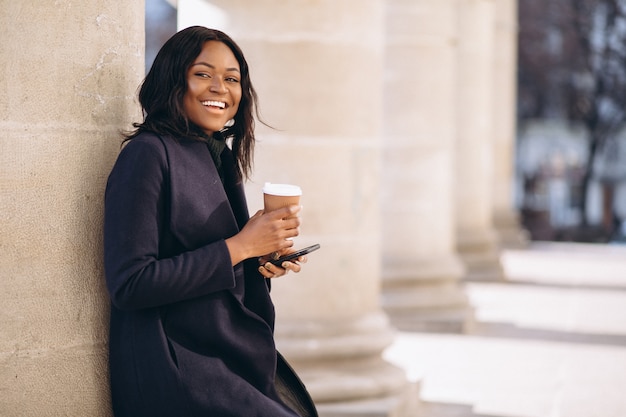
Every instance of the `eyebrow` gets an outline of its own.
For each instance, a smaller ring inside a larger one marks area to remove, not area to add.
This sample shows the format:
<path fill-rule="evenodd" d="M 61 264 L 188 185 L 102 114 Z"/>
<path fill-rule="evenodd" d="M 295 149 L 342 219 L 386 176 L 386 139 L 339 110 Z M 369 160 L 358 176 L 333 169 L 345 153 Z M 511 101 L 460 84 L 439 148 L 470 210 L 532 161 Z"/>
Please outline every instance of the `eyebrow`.
<path fill-rule="evenodd" d="M 192 64 L 192 67 L 198 65 L 203 65 L 208 67 L 212 69 L 216 69 L 215 66 L 212 65 L 208 63 L 204 62 L 200 61 L 202 62 L 197 62 Z M 226 71 L 233 71 L 240 72 L 238 68 L 234 67 L 230 68 L 226 68 Z"/>

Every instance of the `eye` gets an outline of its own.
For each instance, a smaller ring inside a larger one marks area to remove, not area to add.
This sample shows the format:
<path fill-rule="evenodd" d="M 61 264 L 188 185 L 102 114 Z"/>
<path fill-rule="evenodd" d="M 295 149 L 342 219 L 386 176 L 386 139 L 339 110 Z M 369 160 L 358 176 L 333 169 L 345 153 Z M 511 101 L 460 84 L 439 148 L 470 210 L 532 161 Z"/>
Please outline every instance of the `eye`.
<path fill-rule="evenodd" d="M 211 78 L 211 75 L 205 72 L 198 72 L 194 74 L 194 75 L 200 78 Z"/>
<path fill-rule="evenodd" d="M 239 79 L 235 77 L 228 77 L 225 79 L 227 82 L 234 83 L 239 83 Z"/>

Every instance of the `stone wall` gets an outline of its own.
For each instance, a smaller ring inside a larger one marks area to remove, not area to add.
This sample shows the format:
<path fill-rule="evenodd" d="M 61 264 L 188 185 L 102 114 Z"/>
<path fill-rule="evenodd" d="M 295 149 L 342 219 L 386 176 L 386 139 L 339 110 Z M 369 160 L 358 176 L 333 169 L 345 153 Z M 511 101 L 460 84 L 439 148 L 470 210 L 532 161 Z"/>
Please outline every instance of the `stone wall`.
<path fill-rule="evenodd" d="M 0 16 L 2 43 L 0 53 L 0 416 L 110 416 L 107 360 L 108 298 L 104 286 L 101 237 L 103 191 L 107 175 L 118 152 L 121 140 L 118 131 L 138 116 L 134 95 L 143 73 L 143 2 L 99 0 L 84 2 L 61 1 L 44 2 L 30 1 L 3 1 Z"/>

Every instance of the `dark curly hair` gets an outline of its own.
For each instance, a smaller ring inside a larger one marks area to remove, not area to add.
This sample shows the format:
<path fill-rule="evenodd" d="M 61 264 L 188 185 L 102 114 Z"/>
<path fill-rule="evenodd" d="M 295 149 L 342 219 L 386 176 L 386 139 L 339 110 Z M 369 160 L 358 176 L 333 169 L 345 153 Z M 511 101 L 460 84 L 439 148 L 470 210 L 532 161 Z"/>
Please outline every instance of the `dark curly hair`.
<path fill-rule="evenodd" d="M 206 41 L 219 41 L 228 46 L 240 65 L 242 94 L 234 125 L 218 133 L 232 140 L 232 149 L 240 177 L 247 180 L 251 173 L 255 140 L 254 129 L 254 115 L 260 120 L 257 105 L 258 99 L 250 79 L 248 65 L 240 48 L 230 37 L 221 31 L 200 26 L 193 26 L 182 30 L 175 34 L 162 46 L 155 59 L 139 90 L 139 100 L 144 113 L 144 122 L 132 124 L 135 129 L 125 135 L 125 140 L 130 140 L 145 131 L 181 138 L 202 139 L 203 132 L 188 119 L 183 106 L 183 99 L 187 89 L 187 71 L 201 52 Z"/>

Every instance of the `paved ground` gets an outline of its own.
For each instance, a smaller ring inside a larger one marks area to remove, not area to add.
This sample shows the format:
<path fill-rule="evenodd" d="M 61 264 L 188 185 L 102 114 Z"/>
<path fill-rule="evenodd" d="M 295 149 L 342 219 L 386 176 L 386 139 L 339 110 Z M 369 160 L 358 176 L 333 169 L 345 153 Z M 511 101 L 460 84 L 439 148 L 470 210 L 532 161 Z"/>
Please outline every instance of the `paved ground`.
<path fill-rule="evenodd" d="M 577 244 L 535 243 L 526 250 L 510 250 L 503 253 L 502 262 L 508 277 L 507 283 L 467 282 L 467 291 L 479 322 L 475 332 L 465 335 L 414 333 L 399 333 L 396 342 L 384 353 L 387 359 L 405 369 L 410 379 L 421 381 L 420 397 L 424 403 L 423 416 L 431 417 L 626 417 L 626 246 L 600 246 Z"/>

